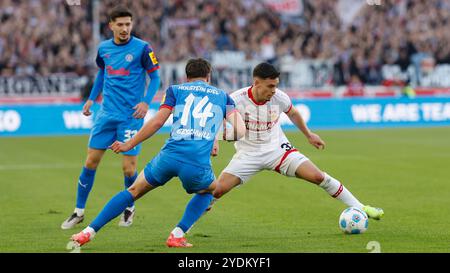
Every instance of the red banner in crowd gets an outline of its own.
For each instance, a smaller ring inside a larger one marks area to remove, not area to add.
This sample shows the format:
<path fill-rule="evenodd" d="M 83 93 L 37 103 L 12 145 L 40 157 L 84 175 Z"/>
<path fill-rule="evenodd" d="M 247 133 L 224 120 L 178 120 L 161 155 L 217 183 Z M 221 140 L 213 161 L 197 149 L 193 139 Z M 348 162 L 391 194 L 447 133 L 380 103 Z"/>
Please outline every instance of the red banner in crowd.
<path fill-rule="evenodd" d="M 303 12 L 303 1 L 301 0 L 264 0 L 265 4 L 273 10 L 280 13 L 287 15 L 301 15 Z"/>

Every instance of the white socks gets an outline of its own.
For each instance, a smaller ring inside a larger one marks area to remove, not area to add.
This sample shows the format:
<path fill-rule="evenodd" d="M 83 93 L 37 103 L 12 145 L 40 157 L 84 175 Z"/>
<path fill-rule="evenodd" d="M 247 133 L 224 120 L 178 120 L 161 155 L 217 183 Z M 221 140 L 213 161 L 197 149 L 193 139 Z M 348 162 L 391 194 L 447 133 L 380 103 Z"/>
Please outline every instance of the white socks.
<path fill-rule="evenodd" d="M 337 199 L 341 201 L 350 207 L 356 207 L 361 209 L 364 205 L 357 200 L 351 193 L 351 192 L 346 189 L 339 181 L 325 173 L 325 178 L 323 182 L 319 185 L 321 187 L 331 195 L 332 197 Z"/>
<path fill-rule="evenodd" d="M 181 228 L 179 227 L 175 227 L 173 231 L 170 233 L 173 234 L 175 238 L 180 238 L 184 237 L 184 233 L 185 234 Z"/>
<path fill-rule="evenodd" d="M 74 213 L 78 214 L 77 215 L 77 216 L 81 216 L 84 215 L 84 209 L 76 208 L 75 207 Z"/>
<path fill-rule="evenodd" d="M 87 227 L 83 230 L 83 233 L 90 233 L 90 239 L 93 239 L 96 233 L 94 229 L 89 226 Z"/>

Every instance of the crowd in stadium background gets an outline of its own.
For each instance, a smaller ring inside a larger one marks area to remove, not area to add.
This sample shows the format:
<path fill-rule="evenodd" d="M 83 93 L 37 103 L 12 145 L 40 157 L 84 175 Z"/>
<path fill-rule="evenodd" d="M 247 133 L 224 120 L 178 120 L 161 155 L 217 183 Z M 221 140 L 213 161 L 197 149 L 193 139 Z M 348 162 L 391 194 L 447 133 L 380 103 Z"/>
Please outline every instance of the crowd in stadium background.
<path fill-rule="evenodd" d="M 328 71 L 322 80 L 300 85 L 322 86 L 326 84 L 334 86 L 358 84 L 377 85 L 386 83 L 387 77 L 383 73 L 383 66 L 396 65 L 395 73 L 405 84 L 415 78 L 413 85 L 424 85 L 419 79 L 422 72 L 440 65 L 450 64 L 450 29 L 446 26 L 450 18 L 450 2 L 443 0 L 381 0 L 382 5 L 369 5 L 367 1 L 351 0 L 308 0 L 280 1 L 295 3 L 287 8 L 277 7 L 274 0 L 194 0 L 190 1 L 176 0 L 126 0 L 119 3 L 126 5 L 135 13 L 134 26 L 135 35 L 145 40 L 150 41 L 162 64 L 181 62 L 193 56 L 211 59 L 214 52 L 232 51 L 242 53 L 244 61 L 252 60 L 267 61 L 277 64 L 300 61 L 321 61 L 327 64 Z M 93 5 L 94 1 L 82 1 L 80 6 L 67 5 L 61 0 L 2 0 L 0 4 L 0 77 L 23 76 L 47 76 L 57 73 L 75 73 L 79 76 L 94 77 L 96 69 L 94 60 L 98 41 L 93 37 L 95 32 Z M 99 21 L 99 40 L 109 39 L 111 35 L 108 26 L 107 11 L 119 2 L 113 0 L 98 1 Z"/>

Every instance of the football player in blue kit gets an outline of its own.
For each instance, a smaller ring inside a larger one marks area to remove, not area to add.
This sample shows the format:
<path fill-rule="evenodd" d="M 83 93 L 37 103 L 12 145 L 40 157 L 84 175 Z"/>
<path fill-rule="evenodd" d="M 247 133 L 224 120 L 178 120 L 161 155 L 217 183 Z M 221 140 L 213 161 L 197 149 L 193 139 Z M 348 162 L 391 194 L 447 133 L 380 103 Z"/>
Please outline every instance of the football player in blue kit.
<path fill-rule="evenodd" d="M 99 68 L 91 93 L 83 108 L 83 114 L 87 116 L 92 114 L 90 109 L 102 90 L 103 92 L 103 102 L 97 115 L 90 135 L 86 160 L 79 177 L 75 211 L 61 224 L 61 229 L 70 229 L 84 220 L 84 212 L 87 199 L 93 185 L 97 168 L 106 150 L 115 140 L 126 141 L 132 138 L 142 126 L 151 101 L 159 87 L 160 81 L 158 70 L 159 65 L 154 53 L 150 44 L 131 35 L 133 14 L 127 9 L 119 6 L 113 9 L 109 15 L 109 26 L 113 33 L 113 38 L 102 42 L 98 48 L 96 63 Z M 140 151 L 140 145 L 136 145 L 133 149 L 122 153 L 123 157 L 122 165 L 125 188 L 131 187 L 136 178 L 137 155 Z M 134 204 L 130 203 L 122 215 L 119 226 L 130 226 L 133 220 L 134 212 Z M 146 90 L 145 88 L 147 74 L 151 80 Z"/>
<path fill-rule="evenodd" d="M 246 130 L 242 117 L 234 107 L 234 102 L 226 92 L 210 85 L 211 66 L 205 59 L 190 59 L 186 66 L 187 83 L 171 86 L 166 90 L 166 94 L 156 115 L 141 128 L 134 137 L 124 143 L 117 141 L 110 146 L 115 153 L 130 151 L 137 145 L 151 136 L 160 129 L 173 112 L 173 121 L 170 136 L 161 150 L 145 167 L 132 186 L 116 195 L 110 200 L 92 223 L 79 233 L 72 235 L 72 242 L 80 247 L 90 241 L 103 226 L 116 217 L 136 200 L 148 192 L 166 183 L 174 177 L 179 177 L 186 192 L 190 194 L 195 194 L 186 207 L 186 211 L 181 220 L 170 235 L 166 242 L 168 247 L 191 247 L 184 236 L 176 236 L 176 230 L 191 227 L 207 209 L 213 200 L 212 192 L 215 188 L 215 177 L 211 167 L 210 157 L 217 134 L 226 119 L 233 126 L 233 130 L 225 129 L 224 140 L 236 140 L 244 136 Z"/>

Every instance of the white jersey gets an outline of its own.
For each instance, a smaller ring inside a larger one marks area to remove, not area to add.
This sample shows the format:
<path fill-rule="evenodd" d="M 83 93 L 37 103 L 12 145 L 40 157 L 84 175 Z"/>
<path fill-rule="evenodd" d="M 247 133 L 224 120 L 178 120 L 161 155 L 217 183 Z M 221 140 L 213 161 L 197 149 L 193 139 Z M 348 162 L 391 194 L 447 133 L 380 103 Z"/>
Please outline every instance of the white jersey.
<path fill-rule="evenodd" d="M 235 147 L 238 153 L 243 152 L 249 154 L 257 154 L 266 153 L 280 148 L 283 143 L 287 143 L 288 141 L 281 128 L 280 123 L 280 116 L 283 112 L 286 113 L 290 111 L 292 103 L 288 95 L 281 90 L 277 89 L 271 100 L 265 103 L 258 103 L 254 100 L 252 92 L 252 86 L 235 91 L 230 95 L 236 104 L 236 108 L 240 113 L 244 120 L 247 129 L 245 137 L 235 143 Z"/>

